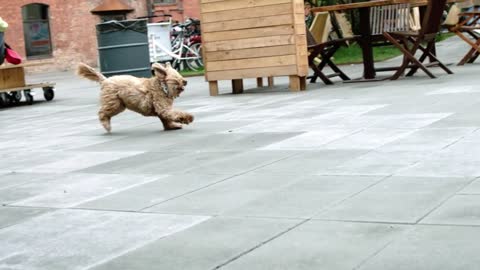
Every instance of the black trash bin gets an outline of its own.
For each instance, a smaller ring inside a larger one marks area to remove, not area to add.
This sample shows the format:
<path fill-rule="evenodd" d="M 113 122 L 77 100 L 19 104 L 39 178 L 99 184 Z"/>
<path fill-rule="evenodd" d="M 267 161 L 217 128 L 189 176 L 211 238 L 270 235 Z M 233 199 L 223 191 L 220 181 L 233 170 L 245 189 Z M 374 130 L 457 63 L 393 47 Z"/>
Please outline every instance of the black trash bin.
<path fill-rule="evenodd" d="M 96 25 L 99 55 L 100 67 L 101 72 L 107 77 L 117 75 L 130 75 L 138 77 L 151 77 L 149 51 L 149 47 L 147 31 L 147 20 L 126 20 L 124 21 L 110 21 Z"/>
<path fill-rule="evenodd" d="M 4 32 L 0 32 L 0 65 L 3 64 L 5 55 L 5 51 L 4 36 Z"/>

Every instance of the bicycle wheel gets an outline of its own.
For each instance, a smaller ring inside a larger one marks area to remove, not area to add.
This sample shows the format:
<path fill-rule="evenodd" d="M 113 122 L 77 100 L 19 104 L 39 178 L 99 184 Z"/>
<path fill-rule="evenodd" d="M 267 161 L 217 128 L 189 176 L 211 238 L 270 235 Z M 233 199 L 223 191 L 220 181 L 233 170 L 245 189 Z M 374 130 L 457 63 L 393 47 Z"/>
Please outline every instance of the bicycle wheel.
<path fill-rule="evenodd" d="M 185 58 L 186 57 L 185 63 L 190 70 L 194 71 L 198 71 L 202 69 L 203 67 L 203 63 L 201 53 L 201 45 L 200 43 L 196 43 L 191 46 L 186 48 Z"/>

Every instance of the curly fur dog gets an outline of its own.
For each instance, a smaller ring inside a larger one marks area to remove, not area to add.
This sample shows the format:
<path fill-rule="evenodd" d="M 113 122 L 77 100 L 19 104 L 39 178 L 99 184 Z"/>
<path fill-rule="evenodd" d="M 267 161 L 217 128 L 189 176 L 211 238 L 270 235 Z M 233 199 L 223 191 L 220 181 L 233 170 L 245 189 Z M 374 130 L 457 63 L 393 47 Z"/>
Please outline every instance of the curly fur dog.
<path fill-rule="evenodd" d="M 187 83 L 181 75 L 168 63 L 164 66 L 155 62 L 152 66 L 152 70 L 155 75 L 150 78 L 139 78 L 128 75 L 118 75 L 107 78 L 86 64 L 80 63 L 77 71 L 78 75 L 93 81 L 99 82 L 101 86 L 101 98 L 100 96 L 101 107 L 98 113 L 100 122 L 107 131 L 111 132 L 111 126 L 110 121 L 112 117 L 120 113 L 126 109 L 132 110 L 145 116 L 156 116 L 160 118 L 165 130 L 181 129 L 183 124 L 188 124 L 192 122 L 194 118 L 192 114 L 172 109 L 174 99 L 180 95 Z"/>

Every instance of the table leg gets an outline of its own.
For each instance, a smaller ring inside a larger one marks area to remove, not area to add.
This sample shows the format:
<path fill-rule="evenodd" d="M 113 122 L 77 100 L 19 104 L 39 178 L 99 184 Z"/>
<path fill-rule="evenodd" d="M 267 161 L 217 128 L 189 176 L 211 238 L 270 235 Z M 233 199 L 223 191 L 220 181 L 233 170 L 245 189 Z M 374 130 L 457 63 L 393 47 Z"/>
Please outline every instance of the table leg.
<path fill-rule="evenodd" d="M 359 43 L 362 49 L 363 62 L 364 68 L 364 73 L 363 75 L 364 79 L 374 79 L 376 75 L 374 65 L 374 61 L 372 43 L 372 39 L 370 25 L 370 12 L 369 8 L 359 8 L 360 18 L 359 29 L 361 36 Z"/>

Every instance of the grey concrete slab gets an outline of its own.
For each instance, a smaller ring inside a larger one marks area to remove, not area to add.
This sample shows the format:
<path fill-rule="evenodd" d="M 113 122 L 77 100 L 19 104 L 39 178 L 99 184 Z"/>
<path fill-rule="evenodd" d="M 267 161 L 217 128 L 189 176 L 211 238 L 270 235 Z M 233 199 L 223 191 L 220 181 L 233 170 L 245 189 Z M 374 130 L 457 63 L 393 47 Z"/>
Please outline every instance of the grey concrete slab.
<path fill-rule="evenodd" d="M 458 191 L 469 183 L 472 179 L 464 178 L 440 178 L 400 177 L 390 177 L 372 187 L 316 216 L 321 219 L 336 220 L 379 222 L 408 223 L 416 223 L 422 218 Z"/>
<path fill-rule="evenodd" d="M 345 269 L 353 269 L 371 256 L 381 250 L 388 244 L 400 236 L 408 227 L 393 225 L 379 224 L 330 222 L 310 221 L 279 237 L 267 243 L 225 266 L 221 269 Z"/>
<path fill-rule="evenodd" d="M 416 226 L 415 229 L 407 233 L 403 238 L 396 241 L 389 245 L 383 250 L 357 269 L 366 270 L 398 270 L 421 269 L 431 269 L 444 270 L 457 269 L 472 270 L 477 269 L 480 262 L 479 256 L 477 256 L 478 250 L 478 246 L 475 240 L 480 232 L 480 227 L 431 226 Z"/>
<path fill-rule="evenodd" d="M 480 176 L 480 162 L 476 161 L 468 161 L 456 160 L 454 161 L 446 159 L 440 160 L 429 160 L 420 162 L 417 164 L 405 169 L 398 172 L 394 175 L 401 176 L 414 176 L 437 177 L 473 177 Z"/>
<path fill-rule="evenodd" d="M 477 129 L 473 128 L 434 128 L 430 129 L 419 129 L 407 136 L 386 144 L 381 147 L 376 149 L 376 151 L 385 152 L 401 151 L 422 152 L 431 152 L 431 153 L 439 151 L 472 134 Z"/>
<path fill-rule="evenodd" d="M 206 215 L 217 215 L 224 214 L 226 211 L 237 208 L 263 196 L 299 180 L 301 176 L 266 174 L 247 173 L 227 180 L 198 191 L 180 197 L 157 205 L 153 207 L 145 209 L 146 212 L 171 213 L 180 213 L 184 214 L 199 213 Z"/>
<path fill-rule="evenodd" d="M 244 150 L 249 150 L 263 147 L 277 141 L 282 141 L 300 134 L 299 132 L 279 133 L 272 133 L 266 132 L 264 133 L 259 130 L 256 134 L 247 134 L 231 132 L 212 134 L 208 136 L 198 138 L 193 138 L 184 142 L 180 142 L 167 148 L 171 151 L 214 151 L 223 150 L 228 151 L 237 150 L 235 151 Z"/>
<path fill-rule="evenodd" d="M 14 151 L 16 152 L 8 152 L 4 155 L 5 159 L 2 166 L 13 172 L 36 173 L 64 173 L 79 170 L 110 161 L 117 160 L 126 157 L 133 156 L 143 153 L 141 152 L 91 152 L 43 151 L 21 152 Z"/>
<path fill-rule="evenodd" d="M 420 223 L 429 224 L 439 224 L 462 225 L 480 225 L 480 195 L 456 195 L 451 198 L 434 211 L 424 218 Z"/>
<path fill-rule="evenodd" d="M 299 152 L 293 151 L 249 151 L 230 156 L 224 159 L 203 165 L 186 171 L 192 173 L 226 174 L 236 175 L 256 170 L 257 169 L 295 155 Z"/>
<path fill-rule="evenodd" d="M 285 186 L 283 186 L 265 195 L 238 208 L 225 213 L 229 216 L 252 216 L 282 218 L 311 218 L 316 214 L 323 211 L 336 204 L 380 181 L 383 177 L 347 176 L 309 176 Z"/>
<path fill-rule="evenodd" d="M 363 150 L 321 150 L 317 151 L 308 151 L 304 153 L 292 156 L 278 161 L 255 170 L 255 172 L 262 173 L 271 173 L 294 174 L 302 175 L 315 174 L 319 173 L 319 171 L 331 168 L 365 154 L 369 151 Z"/>
<path fill-rule="evenodd" d="M 350 135 L 331 142 L 325 145 L 325 149 L 375 149 L 379 147 L 388 143 L 409 135 L 414 131 L 406 129 L 382 128 L 369 128 L 355 133 Z"/>
<path fill-rule="evenodd" d="M 322 131 L 318 131 L 308 132 L 302 134 L 279 142 L 273 143 L 260 149 L 264 150 L 325 150 L 324 145 L 331 142 L 359 131 L 356 129 L 339 129 L 326 129 Z M 355 149 L 354 147 L 349 149 Z"/>
<path fill-rule="evenodd" d="M 82 203 L 128 189 L 133 187 L 153 181 L 163 176 L 154 176 L 99 174 L 69 174 L 63 175 L 59 174 L 50 178 L 40 179 L 23 184 L 0 190 L 0 203 L 21 206 L 48 207 L 57 208 L 72 207 Z"/>
<path fill-rule="evenodd" d="M 45 179 L 46 178 L 52 177 L 52 174 L 48 174 L 28 173 L 3 173 L 5 174 L 0 174 L 0 190 L 10 188 L 21 185 L 28 182 Z"/>
<path fill-rule="evenodd" d="M 93 173 L 114 173 L 137 174 L 157 175 L 158 174 L 174 174 L 185 173 L 194 169 L 204 166 L 236 156 L 239 152 L 230 152 L 226 151 L 218 152 L 177 152 L 172 151 L 168 152 L 150 152 L 106 163 L 96 166 L 92 166 L 80 172 Z"/>
<path fill-rule="evenodd" d="M 218 217 L 220 218 L 213 218 L 187 230 L 156 241 L 96 267 L 91 270 L 122 269 L 138 270 L 161 269 L 214 269 L 247 251 L 258 246 L 293 227 L 301 221 L 294 220 L 248 219 Z"/>
<path fill-rule="evenodd" d="M 32 208 L 12 207 L 0 206 L 0 230 L 10 226 L 16 225 L 15 224 L 27 221 L 31 218 L 45 213 L 51 210 L 47 209 L 37 208 Z"/>
<path fill-rule="evenodd" d="M 60 269 L 88 269 L 139 248 L 165 236 L 178 232 L 205 221 L 209 217 L 193 216 L 159 215 L 135 213 L 110 212 L 75 210 L 59 210 L 35 217 L 25 222 L 0 230 L 0 267 L 7 269 L 49 269 L 53 270 Z"/>
<path fill-rule="evenodd" d="M 461 194 L 473 194 L 477 195 L 480 194 L 480 179 L 477 178 L 471 183 L 463 189 L 457 193 Z"/>
<path fill-rule="evenodd" d="M 145 183 L 131 188 L 78 205 L 76 206 L 79 208 L 112 210 L 127 211 L 138 211 L 167 201 L 209 186 L 227 179 L 231 176 L 224 175 L 189 174 L 182 174 L 180 175 L 172 175 L 150 182 Z"/>
<path fill-rule="evenodd" d="M 430 157 L 432 154 L 428 152 L 405 151 L 391 152 L 384 152 L 372 151 L 364 154 L 331 167 L 319 168 L 317 174 L 353 175 L 383 175 L 385 176 L 392 175 L 417 163 Z"/>

